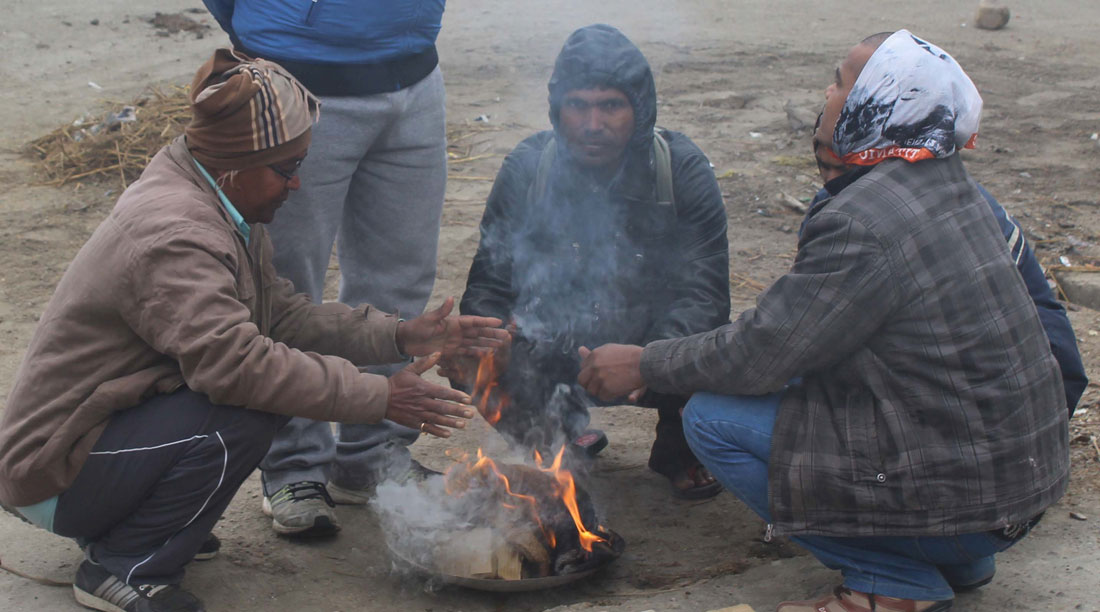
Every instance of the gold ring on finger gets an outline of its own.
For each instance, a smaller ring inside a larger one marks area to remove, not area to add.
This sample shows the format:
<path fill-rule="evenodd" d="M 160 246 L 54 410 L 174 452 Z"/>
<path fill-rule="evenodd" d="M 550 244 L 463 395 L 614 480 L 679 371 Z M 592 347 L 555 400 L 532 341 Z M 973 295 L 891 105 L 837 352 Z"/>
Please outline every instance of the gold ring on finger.
<path fill-rule="evenodd" d="M 427 423 L 426 421 L 422 421 L 419 427 L 421 434 L 425 434 L 427 433 L 426 429 Z"/>

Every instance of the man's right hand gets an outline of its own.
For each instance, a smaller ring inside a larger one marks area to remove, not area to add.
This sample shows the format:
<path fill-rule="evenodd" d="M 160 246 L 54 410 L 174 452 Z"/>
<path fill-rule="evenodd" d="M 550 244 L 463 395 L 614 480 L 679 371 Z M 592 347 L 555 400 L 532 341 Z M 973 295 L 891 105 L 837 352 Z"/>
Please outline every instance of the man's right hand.
<path fill-rule="evenodd" d="M 441 357 L 438 363 L 439 367 L 438 375 L 449 379 L 454 383 L 461 385 L 469 389 L 474 389 L 478 373 L 484 360 L 491 360 L 490 376 L 495 379 L 507 369 L 510 357 L 510 351 L 513 339 L 518 330 L 513 318 L 504 329 L 508 334 L 499 347 L 491 349 L 487 352 L 477 356 L 465 355 L 455 355 L 451 357 Z"/>
<path fill-rule="evenodd" d="M 467 420 L 473 417 L 475 411 L 467 406 L 471 401 L 470 396 L 463 392 L 430 383 L 421 378 L 421 374 L 433 367 L 440 358 L 437 353 L 412 363 L 389 378 L 389 401 L 384 417 L 399 424 L 443 438 L 451 436 L 451 428 L 464 428 Z"/>

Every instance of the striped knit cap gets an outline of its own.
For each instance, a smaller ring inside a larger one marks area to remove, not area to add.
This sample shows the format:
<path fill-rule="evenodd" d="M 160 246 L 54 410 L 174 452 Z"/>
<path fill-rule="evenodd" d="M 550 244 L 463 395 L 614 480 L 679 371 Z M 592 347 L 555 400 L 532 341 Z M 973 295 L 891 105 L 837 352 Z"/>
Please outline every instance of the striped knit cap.
<path fill-rule="evenodd" d="M 205 166 L 225 170 L 239 170 L 286 161 L 304 154 L 310 143 L 310 129 L 319 116 L 320 101 L 279 65 L 262 59 L 254 59 L 237 51 L 223 48 L 218 50 L 197 72 L 191 84 L 192 120 L 185 130 L 186 143 L 193 156 Z"/>

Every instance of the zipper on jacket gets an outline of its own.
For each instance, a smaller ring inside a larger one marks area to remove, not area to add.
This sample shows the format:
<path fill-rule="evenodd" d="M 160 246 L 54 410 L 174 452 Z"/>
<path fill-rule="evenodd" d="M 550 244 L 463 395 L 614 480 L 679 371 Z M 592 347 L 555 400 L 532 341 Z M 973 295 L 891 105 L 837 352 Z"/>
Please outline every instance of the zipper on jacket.
<path fill-rule="evenodd" d="M 269 335 L 270 331 L 269 321 L 270 319 L 270 310 L 266 293 L 266 287 L 263 276 L 263 245 L 262 242 L 258 245 L 258 254 L 257 258 L 259 265 L 258 271 L 259 275 L 257 278 L 257 268 L 252 268 L 254 284 L 259 277 L 259 285 L 256 290 L 256 295 L 257 320 L 258 326 L 263 325 L 260 328 L 261 333 L 265 336 Z"/>
<path fill-rule="evenodd" d="M 766 543 L 770 543 L 773 539 L 774 535 L 774 525 L 769 522 L 766 526 L 766 531 L 764 535 L 763 541 Z"/>
<path fill-rule="evenodd" d="M 307 11 L 305 18 L 305 25 L 312 25 L 314 21 L 314 14 L 320 4 L 320 0 L 310 0 L 310 5 Z"/>

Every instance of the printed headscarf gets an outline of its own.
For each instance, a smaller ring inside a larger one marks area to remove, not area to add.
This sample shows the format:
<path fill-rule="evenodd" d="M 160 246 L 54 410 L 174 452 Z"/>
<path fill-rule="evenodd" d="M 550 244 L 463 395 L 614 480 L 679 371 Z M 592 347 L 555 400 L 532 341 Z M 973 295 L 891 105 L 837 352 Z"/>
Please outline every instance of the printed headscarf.
<path fill-rule="evenodd" d="M 311 126 L 319 116 L 320 101 L 282 67 L 275 63 L 261 59 L 254 59 L 236 50 L 219 49 L 197 72 L 191 84 L 192 120 L 185 130 L 187 146 L 195 158 L 206 166 L 226 170 L 238 170 L 285 161 L 304 154 L 310 143 Z"/>
<path fill-rule="evenodd" d="M 845 164 L 872 165 L 889 158 L 901 158 L 911 162 L 953 155 L 960 148 L 973 148 L 980 122 L 982 100 L 974 84 L 954 59 L 940 48 L 913 35 L 908 30 L 899 30 L 889 37 L 871 56 L 856 81 L 840 113 L 833 136 L 833 151 Z"/>

